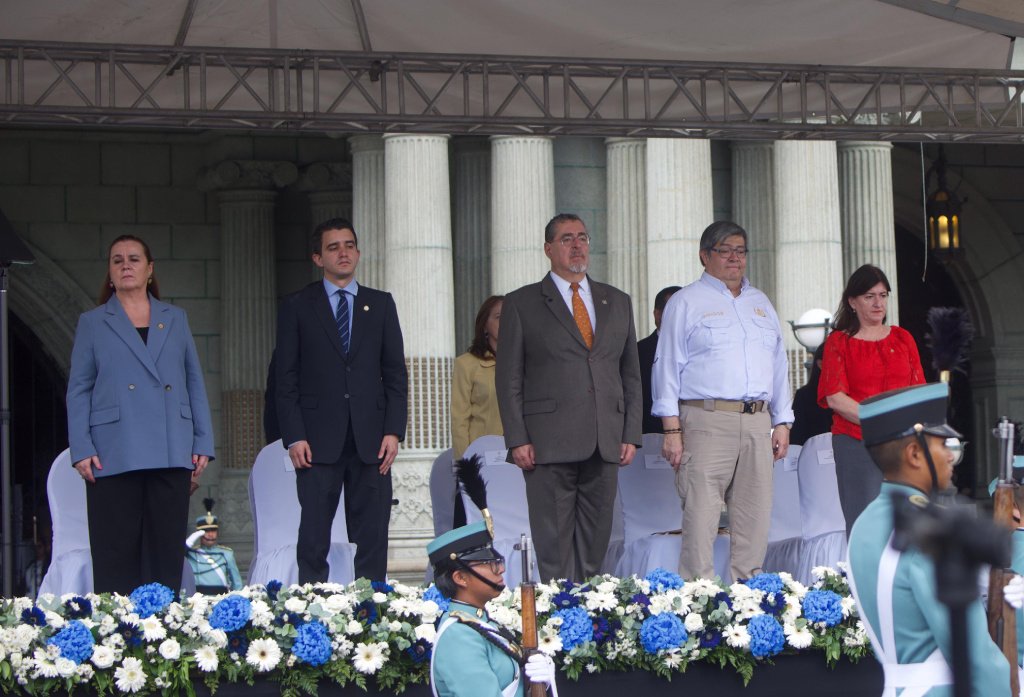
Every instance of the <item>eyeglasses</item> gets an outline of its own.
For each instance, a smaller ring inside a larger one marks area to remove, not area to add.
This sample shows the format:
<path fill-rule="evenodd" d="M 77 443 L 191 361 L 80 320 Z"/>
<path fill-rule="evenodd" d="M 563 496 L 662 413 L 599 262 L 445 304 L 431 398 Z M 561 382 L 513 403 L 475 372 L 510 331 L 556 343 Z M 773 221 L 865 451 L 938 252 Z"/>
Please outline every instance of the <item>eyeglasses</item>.
<path fill-rule="evenodd" d="M 558 241 L 563 247 L 571 247 L 575 242 L 579 242 L 583 246 L 589 246 L 591 238 L 589 234 L 584 232 L 582 232 L 575 235 L 569 234 L 564 235 L 559 238 Z"/>
<path fill-rule="evenodd" d="M 723 259 L 728 258 L 734 253 L 738 256 L 737 257 L 742 259 L 746 257 L 748 250 L 746 247 L 721 247 L 717 248 L 711 248 L 717 255 Z"/>
<path fill-rule="evenodd" d="M 500 558 L 477 562 L 470 562 L 469 566 L 473 566 L 488 565 L 492 573 L 496 575 L 504 574 L 505 568 L 505 561 L 503 557 L 498 557 Z"/>

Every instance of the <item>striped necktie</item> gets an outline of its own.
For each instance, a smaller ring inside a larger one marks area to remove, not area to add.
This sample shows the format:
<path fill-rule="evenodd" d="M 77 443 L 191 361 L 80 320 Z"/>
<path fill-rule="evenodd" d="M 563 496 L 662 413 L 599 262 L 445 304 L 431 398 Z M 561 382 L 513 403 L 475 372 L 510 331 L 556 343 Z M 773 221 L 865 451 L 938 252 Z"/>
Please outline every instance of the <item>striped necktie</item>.
<path fill-rule="evenodd" d="M 338 301 L 338 305 L 336 313 L 336 322 L 342 344 L 347 355 L 349 350 L 350 340 L 349 313 L 348 302 L 346 296 L 345 291 L 339 289 L 337 292 Z"/>

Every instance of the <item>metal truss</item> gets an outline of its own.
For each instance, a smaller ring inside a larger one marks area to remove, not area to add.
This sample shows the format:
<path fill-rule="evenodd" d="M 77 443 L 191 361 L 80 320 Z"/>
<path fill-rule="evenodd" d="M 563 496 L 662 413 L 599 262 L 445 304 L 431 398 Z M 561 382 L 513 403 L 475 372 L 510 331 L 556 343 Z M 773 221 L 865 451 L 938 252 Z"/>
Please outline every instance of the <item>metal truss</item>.
<path fill-rule="evenodd" d="M 3 83 L 0 120 L 10 124 L 163 129 L 244 129 L 270 131 L 555 135 L 753 139 L 801 139 L 974 142 L 1024 142 L 1024 71 L 963 70 L 643 61 L 524 57 L 131 46 L 0 41 Z"/>

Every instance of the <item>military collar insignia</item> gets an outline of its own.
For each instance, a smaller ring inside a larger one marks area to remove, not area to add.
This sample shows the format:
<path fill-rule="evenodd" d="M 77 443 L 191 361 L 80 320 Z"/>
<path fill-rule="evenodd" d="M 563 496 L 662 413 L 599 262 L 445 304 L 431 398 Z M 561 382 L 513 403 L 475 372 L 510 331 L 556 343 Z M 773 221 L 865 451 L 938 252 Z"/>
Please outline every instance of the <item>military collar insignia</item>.
<path fill-rule="evenodd" d="M 919 494 L 914 494 L 909 497 L 909 502 L 914 505 L 921 508 L 926 508 L 929 504 L 929 500 L 926 496 Z"/>

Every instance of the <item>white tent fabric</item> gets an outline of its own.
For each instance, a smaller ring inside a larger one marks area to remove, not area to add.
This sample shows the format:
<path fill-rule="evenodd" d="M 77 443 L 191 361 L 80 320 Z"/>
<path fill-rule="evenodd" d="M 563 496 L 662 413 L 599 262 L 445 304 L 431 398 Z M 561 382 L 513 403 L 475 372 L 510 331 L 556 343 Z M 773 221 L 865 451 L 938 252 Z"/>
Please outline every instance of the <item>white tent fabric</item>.
<path fill-rule="evenodd" d="M 363 0 L 362 5 L 373 51 L 590 57 L 625 59 L 722 61 L 871 66 L 1006 68 L 1010 40 L 1000 33 L 983 31 L 876 0 L 690 0 L 683 2 L 652 0 L 624 3 L 617 0 L 442 0 L 416 4 L 405 0 Z M 198 0 L 184 45 L 362 51 L 352 4 L 335 0 L 248 0 L 244 2 Z M 3 39 L 162 45 L 173 45 L 188 0 L 5 0 L 0 8 Z"/>

